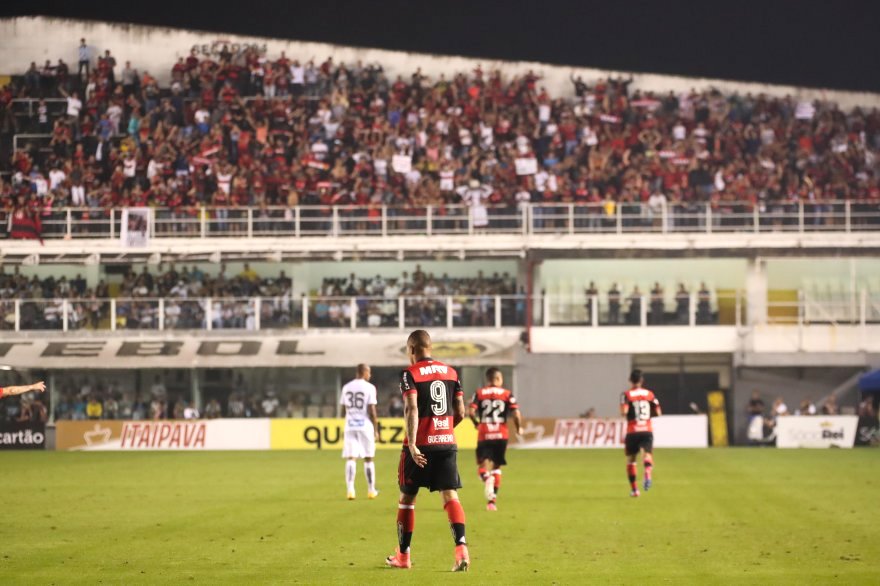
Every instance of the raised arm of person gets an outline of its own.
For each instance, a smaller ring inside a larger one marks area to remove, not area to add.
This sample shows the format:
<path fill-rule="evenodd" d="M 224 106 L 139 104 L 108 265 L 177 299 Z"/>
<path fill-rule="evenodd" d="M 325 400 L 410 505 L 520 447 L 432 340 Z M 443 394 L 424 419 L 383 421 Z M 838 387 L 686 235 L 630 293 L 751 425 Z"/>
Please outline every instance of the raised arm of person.
<path fill-rule="evenodd" d="M 42 392 L 46 391 L 46 385 L 42 380 L 28 385 L 12 386 L 0 388 L 0 397 L 4 397 L 18 395 L 33 391 Z"/>
<path fill-rule="evenodd" d="M 408 447 L 413 460 L 419 467 L 423 467 L 427 464 L 427 459 L 420 451 L 416 445 L 419 418 L 417 397 L 417 393 L 407 393 L 404 397 L 404 413 L 406 433 L 408 443 Z"/>

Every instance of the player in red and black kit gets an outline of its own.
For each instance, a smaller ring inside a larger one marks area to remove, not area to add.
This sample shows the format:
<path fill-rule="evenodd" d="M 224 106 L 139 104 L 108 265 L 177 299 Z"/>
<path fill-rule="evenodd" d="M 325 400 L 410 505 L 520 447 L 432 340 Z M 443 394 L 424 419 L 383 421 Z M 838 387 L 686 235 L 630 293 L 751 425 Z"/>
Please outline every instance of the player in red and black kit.
<path fill-rule="evenodd" d="M 627 474 L 631 489 L 631 496 L 636 497 L 640 496 L 637 484 L 636 462 L 639 452 L 644 450 L 644 490 L 648 490 L 652 487 L 653 449 L 653 435 L 651 418 L 661 415 L 661 407 L 653 392 L 643 387 L 644 382 L 641 370 L 634 368 L 629 378 L 632 387 L 621 395 L 621 413 L 627 420 L 627 433 L 625 439 L 625 450 L 627 461 Z"/>
<path fill-rule="evenodd" d="M 0 387 L 0 398 L 22 394 L 34 391 L 40 392 L 44 392 L 46 389 L 45 383 L 42 381 L 41 381 L 27 385 Z"/>
<path fill-rule="evenodd" d="M 461 385 L 457 372 L 450 366 L 434 360 L 430 356 L 432 344 L 429 334 L 423 330 L 416 330 L 407 338 L 407 351 L 411 366 L 401 372 L 400 389 L 403 396 L 406 433 L 398 471 L 400 494 L 397 518 L 398 548 L 395 554 L 386 558 L 386 564 L 395 568 L 411 568 L 410 547 L 414 528 L 416 495 L 421 487 L 440 492 L 452 531 L 455 545 L 455 563 L 451 571 L 467 571 L 470 563 L 465 536 L 465 515 L 457 493 L 461 483 L 457 467 L 457 446 L 453 429 L 466 417 Z"/>
<path fill-rule="evenodd" d="M 476 452 L 479 475 L 485 486 L 485 497 L 488 501 L 487 510 L 496 511 L 497 493 L 501 483 L 501 466 L 506 465 L 506 452 L 509 435 L 507 420 L 513 418 L 517 435 L 522 435 L 522 418 L 516 399 L 510 390 L 503 388 L 503 376 L 499 368 L 491 367 L 485 373 L 486 386 L 477 390 L 470 404 L 469 415 L 478 431 L 478 440 Z"/>

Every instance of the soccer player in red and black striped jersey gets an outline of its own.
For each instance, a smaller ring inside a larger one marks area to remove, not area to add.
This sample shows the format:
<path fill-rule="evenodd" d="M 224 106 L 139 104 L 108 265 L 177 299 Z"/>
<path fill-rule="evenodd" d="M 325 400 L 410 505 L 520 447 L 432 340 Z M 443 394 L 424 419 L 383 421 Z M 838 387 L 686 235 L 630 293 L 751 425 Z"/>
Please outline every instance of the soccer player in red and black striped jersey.
<path fill-rule="evenodd" d="M 386 564 L 395 568 L 411 568 L 410 547 L 414 528 L 416 495 L 421 487 L 440 492 L 452 531 L 455 547 L 455 563 L 451 571 L 467 571 L 470 563 L 465 536 L 465 515 L 456 490 L 462 487 L 456 461 L 457 451 L 454 429 L 466 416 L 461 384 L 457 373 L 453 368 L 430 357 L 432 345 L 429 334 L 423 330 L 416 330 L 407 339 L 407 351 L 411 366 L 401 372 L 400 389 L 403 396 L 406 433 L 398 471 L 400 494 L 397 518 L 398 548 L 395 554 L 386 558 Z"/>
<path fill-rule="evenodd" d="M 509 435 L 507 420 L 512 417 L 518 435 L 522 434 L 522 418 L 516 399 L 511 391 L 503 387 L 503 376 L 499 368 L 491 367 L 485 373 L 486 386 L 477 390 L 470 404 L 469 415 L 478 431 L 478 440 L 476 452 L 479 475 L 484 484 L 484 494 L 488 502 L 486 510 L 493 511 L 497 510 L 497 495 L 501 482 L 501 466 L 506 465 L 506 452 Z"/>
<path fill-rule="evenodd" d="M 44 392 L 46 389 L 45 383 L 41 381 L 27 385 L 4 387 L 0 388 L 0 398 L 22 394 L 34 391 L 39 392 Z"/>
<path fill-rule="evenodd" d="M 662 414 L 659 402 L 652 391 L 643 387 L 644 381 L 641 370 L 635 368 L 631 373 L 629 380 L 632 386 L 621 395 L 621 413 L 627 420 L 627 433 L 625 439 L 625 450 L 627 462 L 627 474 L 631 489 L 631 496 L 636 497 L 640 496 L 637 484 L 637 458 L 640 451 L 644 451 L 643 463 L 644 467 L 644 487 L 646 491 L 652 487 L 653 455 L 653 431 L 651 418 Z"/>

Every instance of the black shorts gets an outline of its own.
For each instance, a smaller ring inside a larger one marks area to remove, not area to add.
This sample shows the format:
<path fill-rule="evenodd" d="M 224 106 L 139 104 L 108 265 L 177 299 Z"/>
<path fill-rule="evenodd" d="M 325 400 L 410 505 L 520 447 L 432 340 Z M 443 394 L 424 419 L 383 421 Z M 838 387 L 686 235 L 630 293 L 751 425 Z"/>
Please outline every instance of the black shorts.
<path fill-rule="evenodd" d="M 505 458 L 508 440 L 487 440 L 478 442 L 476 450 L 476 455 L 478 464 L 487 459 L 491 460 L 495 466 L 500 466 L 508 464 Z"/>
<path fill-rule="evenodd" d="M 414 495 L 418 493 L 420 487 L 427 487 L 430 491 L 455 490 L 460 489 L 462 486 L 457 467 L 457 450 L 426 451 L 422 452 L 427 460 L 425 467 L 421 468 L 413 460 L 408 448 L 404 447 L 401 454 L 398 471 L 398 480 L 400 491 L 405 494 Z"/>
<path fill-rule="evenodd" d="M 642 448 L 647 453 L 652 453 L 653 447 L 653 432 L 637 432 L 635 433 L 628 433 L 625 438 L 625 451 L 627 455 L 637 455 Z"/>

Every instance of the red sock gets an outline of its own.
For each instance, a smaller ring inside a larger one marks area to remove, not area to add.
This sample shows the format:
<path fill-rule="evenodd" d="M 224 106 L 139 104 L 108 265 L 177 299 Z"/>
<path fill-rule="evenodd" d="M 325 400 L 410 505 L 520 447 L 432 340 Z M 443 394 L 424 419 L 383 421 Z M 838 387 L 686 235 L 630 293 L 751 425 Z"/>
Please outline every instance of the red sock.
<path fill-rule="evenodd" d="M 455 545 L 457 546 L 466 544 L 465 535 L 465 514 L 463 508 L 458 500 L 451 500 L 444 505 L 453 534 Z"/>
<path fill-rule="evenodd" d="M 501 472 L 501 470 L 495 470 L 493 471 L 494 479 L 494 487 L 496 494 L 501 484 L 502 477 Z"/>
<path fill-rule="evenodd" d="M 399 507 L 397 517 L 397 523 L 399 550 L 402 553 L 409 553 L 410 546 L 415 523 L 415 513 L 413 504 L 409 504 L 399 503 Z"/>
<path fill-rule="evenodd" d="M 632 463 L 627 463 L 627 471 L 628 479 L 633 490 L 637 490 L 637 484 L 636 480 L 637 476 L 636 467 L 636 463 L 634 462 Z"/>
<path fill-rule="evenodd" d="M 485 480 L 486 478 L 486 469 L 483 467 L 478 467 L 478 474 L 481 480 Z"/>
<path fill-rule="evenodd" d="M 649 480 L 651 479 L 652 472 L 653 466 L 653 459 L 651 454 L 645 454 L 643 463 L 644 467 L 645 478 Z"/>

